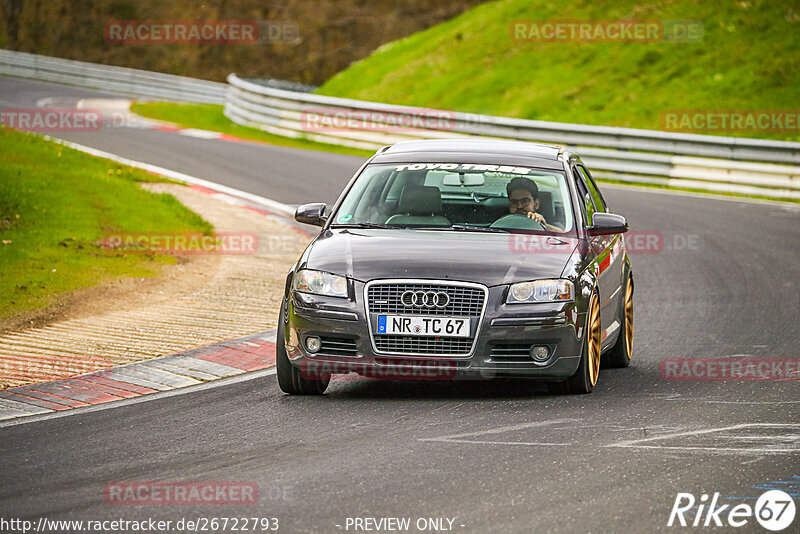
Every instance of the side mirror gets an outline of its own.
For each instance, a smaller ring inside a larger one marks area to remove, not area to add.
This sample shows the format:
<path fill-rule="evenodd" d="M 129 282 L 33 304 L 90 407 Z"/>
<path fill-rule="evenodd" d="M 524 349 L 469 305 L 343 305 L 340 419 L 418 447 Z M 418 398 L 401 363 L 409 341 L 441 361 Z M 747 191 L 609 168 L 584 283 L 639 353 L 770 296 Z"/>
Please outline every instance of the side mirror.
<path fill-rule="evenodd" d="M 624 216 L 614 214 L 598 212 L 593 215 L 592 220 L 592 226 L 587 227 L 587 231 L 590 236 L 597 236 L 626 233 L 630 228 Z"/>
<path fill-rule="evenodd" d="M 302 223 L 319 226 L 323 226 L 327 218 L 327 204 L 323 203 L 312 203 L 299 206 L 296 210 L 295 215 L 295 220 Z"/>

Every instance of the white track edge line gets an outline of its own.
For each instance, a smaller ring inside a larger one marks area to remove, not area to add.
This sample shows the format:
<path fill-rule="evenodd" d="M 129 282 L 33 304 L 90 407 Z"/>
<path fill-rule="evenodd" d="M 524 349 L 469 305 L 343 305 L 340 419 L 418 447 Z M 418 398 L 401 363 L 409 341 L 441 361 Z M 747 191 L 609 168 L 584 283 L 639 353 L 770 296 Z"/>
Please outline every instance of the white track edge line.
<path fill-rule="evenodd" d="M 129 166 L 138 168 L 190 184 L 200 186 L 257 203 L 285 215 L 293 217 L 295 209 L 290 206 L 274 200 L 189 175 L 162 167 L 130 159 L 111 153 L 83 145 L 45 135 L 43 139 L 95 156 L 111 160 Z"/>

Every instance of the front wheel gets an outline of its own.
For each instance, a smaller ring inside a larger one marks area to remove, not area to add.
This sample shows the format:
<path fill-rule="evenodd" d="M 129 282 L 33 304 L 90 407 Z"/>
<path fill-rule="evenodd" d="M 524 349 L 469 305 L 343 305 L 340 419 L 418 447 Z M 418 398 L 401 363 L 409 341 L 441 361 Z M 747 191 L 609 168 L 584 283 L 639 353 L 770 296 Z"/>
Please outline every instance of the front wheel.
<path fill-rule="evenodd" d="M 551 384 L 549 388 L 552 393 L 560 393 L 586 394 L 591 393 L 599 378 L 601 354 L 601 326 L 598 294 L 594 293 L 591 298 L 588 308 L 585 326 L 586 330 L 579 367 L 575 373 L 565 381 Z"/>
<path fill-rule="evenodd" d="M 625 297 L 622 304 L 621 329 L 615 344 L 604 357 L 604 363 L 607 367 L 618 368 L 629 367 L 633 349 L 633 282 L 631 277 L 628 277 L 625 292 Z"/>
<path fill-rule="evenodd" d="M 278 383 L 281 390 L 285 393 L 292 395 L 323 395 L 328 386 L 330 381 L 330 375 L 323 375 L 318 379 L 304 377 L 302 371 L 290 363 L 285 347 L 285 330 L 286 326 L 285 319 L 286 315 L 285 312 L 286 300 L 281 306 L 276 343 L 276 362 Z"/>

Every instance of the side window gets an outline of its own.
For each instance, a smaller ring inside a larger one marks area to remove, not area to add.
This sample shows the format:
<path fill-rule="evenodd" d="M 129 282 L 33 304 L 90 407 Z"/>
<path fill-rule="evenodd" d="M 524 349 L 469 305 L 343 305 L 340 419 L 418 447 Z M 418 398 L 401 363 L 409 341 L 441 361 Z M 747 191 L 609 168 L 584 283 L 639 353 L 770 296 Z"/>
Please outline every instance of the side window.
<path fill-rule="evenodd" d="M 593 198 L 588 189 L 583 174 L 578 171 L 576 167 L 573 167 L 573 172 L 578 193 L 582 201 L 582 206 L 584 214 L 584 221 L 587 225 L 591 225 L 593 216 L 596 210 Z"/>
<path fill-rule="evenodd" d="M 607 209 L 604 200 L 600 194 L 593 180 L 586 169 L 582 166 L 577 167 L 583 178 L 588 188 L 595 205 L 598 211 L 607 212 Z"/>

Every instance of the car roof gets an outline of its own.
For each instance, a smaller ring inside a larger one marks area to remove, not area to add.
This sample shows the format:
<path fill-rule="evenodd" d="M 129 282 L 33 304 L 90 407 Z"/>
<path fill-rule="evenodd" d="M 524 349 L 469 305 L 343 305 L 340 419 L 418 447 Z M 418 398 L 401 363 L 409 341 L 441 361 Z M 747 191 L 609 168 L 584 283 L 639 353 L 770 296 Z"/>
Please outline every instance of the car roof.
<path fill-rule="evenodd" d="M 561 146 L 534 143 L 512 140 L 471 138 L 463 139 L 437 139 L 404 141 L 396 143 L 380 151 L 381 154 L 395 154 L 402 153 L 409 154 L 423 152 L 452 152 L 493 155 L 513 155 L 530 156 L 538 158 L 556 160 L 562 150 Z"/>
<path fill-rule="evenodd" d="M 378 151 L 371 162 L 376 163 L 435 162 L 467 161 L 477 163 L 496 163 L 501 160 L 506 164 L 524 165 L 552 169 L 563 169 L 563 164 L 558 158 L 563 148 L 557 146 L 508 140 L 473 138 L 463 139 L 441 139 L 402 141 Z"/>

